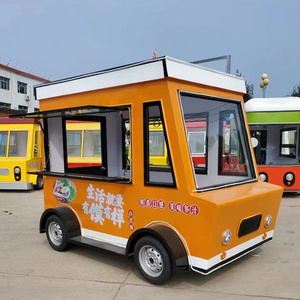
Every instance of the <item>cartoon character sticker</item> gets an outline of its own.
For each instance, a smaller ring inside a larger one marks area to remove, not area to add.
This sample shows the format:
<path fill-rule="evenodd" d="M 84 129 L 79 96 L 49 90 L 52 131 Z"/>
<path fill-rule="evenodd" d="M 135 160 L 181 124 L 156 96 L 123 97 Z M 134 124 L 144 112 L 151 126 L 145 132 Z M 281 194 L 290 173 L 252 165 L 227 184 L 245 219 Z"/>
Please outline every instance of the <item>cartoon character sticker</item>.
<path fill-rule="evenodd" d="M 68 203 L 72 202 L 75 198 L 77 193 L 75 184 L 70 180 L 65 178 L 63 179 L 57 179 L 53 187 L 53 193 L 56 199 L 61 202 L 64 203 Z"/>

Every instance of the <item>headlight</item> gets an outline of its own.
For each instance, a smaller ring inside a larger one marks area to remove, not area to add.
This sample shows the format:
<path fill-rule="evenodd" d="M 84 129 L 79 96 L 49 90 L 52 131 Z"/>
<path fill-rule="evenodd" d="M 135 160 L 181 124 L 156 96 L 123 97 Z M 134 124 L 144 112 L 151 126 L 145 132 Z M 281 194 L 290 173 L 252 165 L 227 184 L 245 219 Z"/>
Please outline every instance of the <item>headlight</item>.
<path fill-rule="evenodd" d="M 287 173 L 285 177 L 287 181 L 292 181 L 294 179 L 294 175 L 291 173 Z"/>
<path fill-rule="evenodd" d="M 267 178 L 266 174 L 262 173 L 259 175 L 260 180 L 262 181 L 266 181 L 267 179 Z"/>
<path fill-rule="evenodd" d="M 271 225 L 272 221 L 272 216 L 270 215 L 268 215 L 265 220 L 265 226 L 264 224 L 265 228 L 267 228 Z"/>
<path fill-rule="evenodd" d="M 16 174 L 20 174 L 21 170 L 19 167 L 15 167 L 14 170 L 15 175 Z"/>
<path fill-rule="evenodd" d="M 230 241 L 232 236 L 231 230 L 226 230 L 223 234 L 222 239 L 222 243 L 223 245 L 227 245 Z"/>

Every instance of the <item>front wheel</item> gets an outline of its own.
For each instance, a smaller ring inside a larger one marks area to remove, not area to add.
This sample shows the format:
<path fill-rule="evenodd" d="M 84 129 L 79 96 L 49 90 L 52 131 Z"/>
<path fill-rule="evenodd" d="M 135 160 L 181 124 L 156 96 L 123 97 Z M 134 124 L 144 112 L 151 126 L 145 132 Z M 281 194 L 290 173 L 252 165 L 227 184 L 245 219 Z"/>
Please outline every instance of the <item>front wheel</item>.
<path fill-rule="evenodd" d="M 46 233 L 48 241 L 52 248 L 57 251 L 64 251 L 67 247 L 68 243 L 67 242 L 66 230 L 63 222 L 59 217 L 55 215 L 52 215 L 47 219 L 46 224 Z"/>
<path fill-rule="evenodd" d="M 165 282 L 171 278 L 173 273 L 173 269 L 171 256 L 169 252 L 164 245 L 160 240 L 154 237 L 150 236 L 145 236 L 140 239 L 136 244 L 134 250 L 134 258 L 140 272 L 143 277 L 149 282 L 153 284 L 161 284 Z"/>
<path fill-rule="evenodd" d="M 43 189 L 43 177 L 39 175 L 38 174 L 36 185 L 33 186 L 35 190 L 39 190 Z"/>

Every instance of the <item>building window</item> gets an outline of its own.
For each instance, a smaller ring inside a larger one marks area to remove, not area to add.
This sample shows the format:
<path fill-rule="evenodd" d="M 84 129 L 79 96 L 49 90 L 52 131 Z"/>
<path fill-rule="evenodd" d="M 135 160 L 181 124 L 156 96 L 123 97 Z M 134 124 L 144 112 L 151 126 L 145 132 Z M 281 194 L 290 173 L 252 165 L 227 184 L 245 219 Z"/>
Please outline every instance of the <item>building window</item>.
<path fill-rule="evenodd" d="M 10 89 L 9 86 L 10 79 L 5 77 L 1 77 L 0 75 L 0 88 L 3 89 L 8 90 Z"/>
<path fill-rule="evenodd" d="M 39 108 L 34 108 L 34 112 L 39 112 L 40 111 Z"/>
<path fill-rule="evenodd" d="M 20 105 L 19 104 L 18 109 L 23 111 L 28 112 L 28 107 L 26 106 Z"/>
<path fill-rule="evenodd" d="M 11 108 L 11 104 L 2 102 L 0 102 L 0 107 L 5 108 Z"/>
<path fill-rule="evenodd" d="M 18 86 L 18 93 L 27 94 L 27 84 L 22 82 L 17 81 L 19 82 L 17 82 Z"/>

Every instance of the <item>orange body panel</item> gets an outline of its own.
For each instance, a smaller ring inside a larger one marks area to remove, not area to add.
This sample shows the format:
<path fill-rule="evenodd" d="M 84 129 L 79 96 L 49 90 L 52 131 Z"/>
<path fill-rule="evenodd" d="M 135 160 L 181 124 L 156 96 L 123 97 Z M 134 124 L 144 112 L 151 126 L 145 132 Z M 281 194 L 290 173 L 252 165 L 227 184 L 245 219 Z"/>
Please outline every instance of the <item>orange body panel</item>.
<path fill-rule="evenodd" d="M 259 173 L 263 172 L 267 174 L 268 176 L 268 182 L 273 184 L 278 185 L 283 187 L 285 191 L 295 191 L 300 190 L 300 166 L 292 166 L 294 165 L 289 166 L 285 165 L 287 166 L 258 166 L 258 169 Z M 295 174 L 295 180 L 293 184 L 289 185 L 284 183 L 284 178 L 285 174 L 291 172 Z"/>

